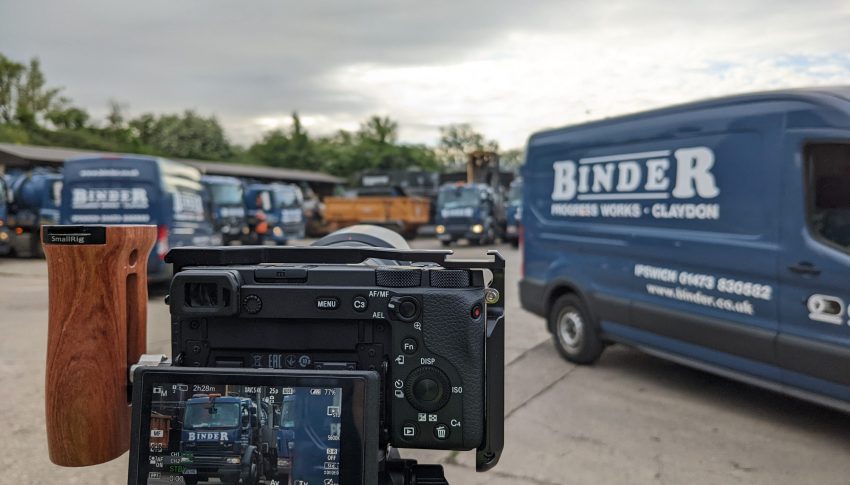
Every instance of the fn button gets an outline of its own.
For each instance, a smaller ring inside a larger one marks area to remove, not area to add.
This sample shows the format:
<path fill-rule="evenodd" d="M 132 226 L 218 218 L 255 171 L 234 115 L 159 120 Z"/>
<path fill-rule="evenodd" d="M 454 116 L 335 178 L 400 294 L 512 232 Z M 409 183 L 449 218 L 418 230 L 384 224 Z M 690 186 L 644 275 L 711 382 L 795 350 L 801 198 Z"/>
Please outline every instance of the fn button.
<path fill-rule="evenodd" d="M 405 354 L 409 355 L 413 354 L 417 351 L 418 347 L 417 341 L 413 338 L 408 337 L 403 340 L 401 344 L 402 350 Z"/>

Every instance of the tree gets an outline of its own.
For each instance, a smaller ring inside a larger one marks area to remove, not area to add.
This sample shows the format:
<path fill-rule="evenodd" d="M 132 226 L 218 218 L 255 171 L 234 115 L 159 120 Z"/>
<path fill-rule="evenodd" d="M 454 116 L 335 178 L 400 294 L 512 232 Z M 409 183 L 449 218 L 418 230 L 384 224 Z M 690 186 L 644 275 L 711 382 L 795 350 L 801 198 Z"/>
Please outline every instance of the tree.
<path fill-rule="evenodd" d="M 398 137 L 398 123 L 387 117 L 373 115 L 366 121 L 361 123 L 358 135 L 364 140 L 374 142 L 380 144 L 395 144 Z"/>
<path fill-rule="evenodd" d="M 267 132 L 260 141 L 251 146 L 246 154 L 251 158 L 264 164 L 281 167 L 310 170 L 318 170 L 320 161 L 315 155 L 314 146 L 308 134 L 304 129 L 298 114 L 294 112 L 292 116 L 292 124 L 288 131 L 278 129 Z"/>
<path fill-rule="evenodd" d="M 64 97 L 60 97 L 50 108 L 45 115 L 46 119 L 52 123 L 55 128 L 69 130 L 80 130 L 85 128 L 90 118 L 89 114 L 84 110 L 80 108 L 72 106 L 69 98 Z"/>
<path fill-rule="evenodd" d="M 470 153 L 480 150 L 489 151 L 498 151 L 498 141 L 486 139 L 484 135 L 474 130 L 470 124 L 463 123 L 461 124 L 453 124 L 445 126 L 439 128 L 440 134 L 440 138 L 437 151 L 439 159 L 445 167 L 457 169 L 465 166 L 467 162 L 467 158 Z"/>
<path fill-rule="evenodd" d="M 517 148 L 501 151 L 499 154 L 501 167 L 507 169 L 512 169 L 520 167 L 524 162 L 525 153 L 523 149 Z"/>
<path fill-rule="evenodd" d="M 16 88 L 16 103 L 15 120 L 22 125 L 30 127 L 38 127 L 41 119 L 51 107 L 61 88 L 45 88 L 46 81 L 37 58 L 32 58 L 26 70 L 18 80 Z"/>
<path fill-rule="evenodd" d="M 123 116 L 113 110 L 110 125 L 113 131 L 127 134 L 128 142 L 133 142 L 149 147 L 154 153 L 177 158 L 192 158 L 212 160 L 223 160 L 229 158 L 232 154 L 230 145 L 218 120 L 213 116 L 204 118 L 190 109 L 181 114 L 169 114 L 157 116 L 150 114 L 144 114 L 127 122 L 127 128 L 123 128 Z"/>
<path fill-rule="evenodd" d="M 25 70 L 25 65 L 10 60 L 0 53 L 0 121 L 7 123 L 12 123 L 15 118 L 16 97 L 17 87 L 21 77 Z"/>

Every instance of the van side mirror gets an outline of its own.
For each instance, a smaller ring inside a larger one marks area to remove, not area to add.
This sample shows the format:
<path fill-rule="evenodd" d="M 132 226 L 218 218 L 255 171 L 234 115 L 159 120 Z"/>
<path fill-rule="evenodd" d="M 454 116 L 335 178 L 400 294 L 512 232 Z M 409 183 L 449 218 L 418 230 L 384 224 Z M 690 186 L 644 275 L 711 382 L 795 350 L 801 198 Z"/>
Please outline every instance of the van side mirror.
<path fill-rule="evenodd" d="M 242 415 L 241 424 L 242 427 L 248 427 L 250 423 L 250 416 L 248 415 Z"/>

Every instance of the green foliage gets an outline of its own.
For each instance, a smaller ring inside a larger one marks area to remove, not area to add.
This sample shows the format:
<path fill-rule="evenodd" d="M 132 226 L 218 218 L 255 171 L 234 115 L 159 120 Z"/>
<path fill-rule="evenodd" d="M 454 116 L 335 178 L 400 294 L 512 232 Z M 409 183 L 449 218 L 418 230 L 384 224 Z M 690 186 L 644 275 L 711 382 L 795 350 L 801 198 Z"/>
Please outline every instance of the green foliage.
<path fill-rule="evenodd" d="M 444 166 L 453 169 L 460 169 L 466 166 L 468 155 L 472 152 L 481 150 L 498 152 L 499 146 L 497 141 L 486 139 L 483 134 L 477 132 L 467 123 L 453 124 L 445 126 L 439 128 L 440 134 L 440 138 L 437 150 L 441 161 Z"/>
<path fill-rule="evenodd" d="M 126 132 L 128 139 L 151 148 L 155 153 L 170 157 L 215 160 L 226 160 L 232 156 L 232 150 L 222 128 L 215 116 L 203 117 L 191 110 L 186 110 L 182 115 L 170 114 L 156 116 L 152 114 L 144 114 L 128 122 L 129 129 L 124 129 L 122 116 L 118 113 L 111 117 L 110 125 L 116 133 Z"/>

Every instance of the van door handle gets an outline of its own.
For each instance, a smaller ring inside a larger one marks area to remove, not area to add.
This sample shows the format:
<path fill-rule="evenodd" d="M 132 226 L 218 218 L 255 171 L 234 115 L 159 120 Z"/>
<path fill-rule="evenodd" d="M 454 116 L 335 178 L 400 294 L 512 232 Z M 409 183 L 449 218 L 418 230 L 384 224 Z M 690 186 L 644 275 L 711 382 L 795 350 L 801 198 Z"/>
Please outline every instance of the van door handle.
<path fill-rule="evenodd" d="M 788 269 L 794 273 L 806 276 L 816 276 L 820 274 L 821 270 L 812 263 L 803 261 L 793 265 L 788 266 Z"/>

